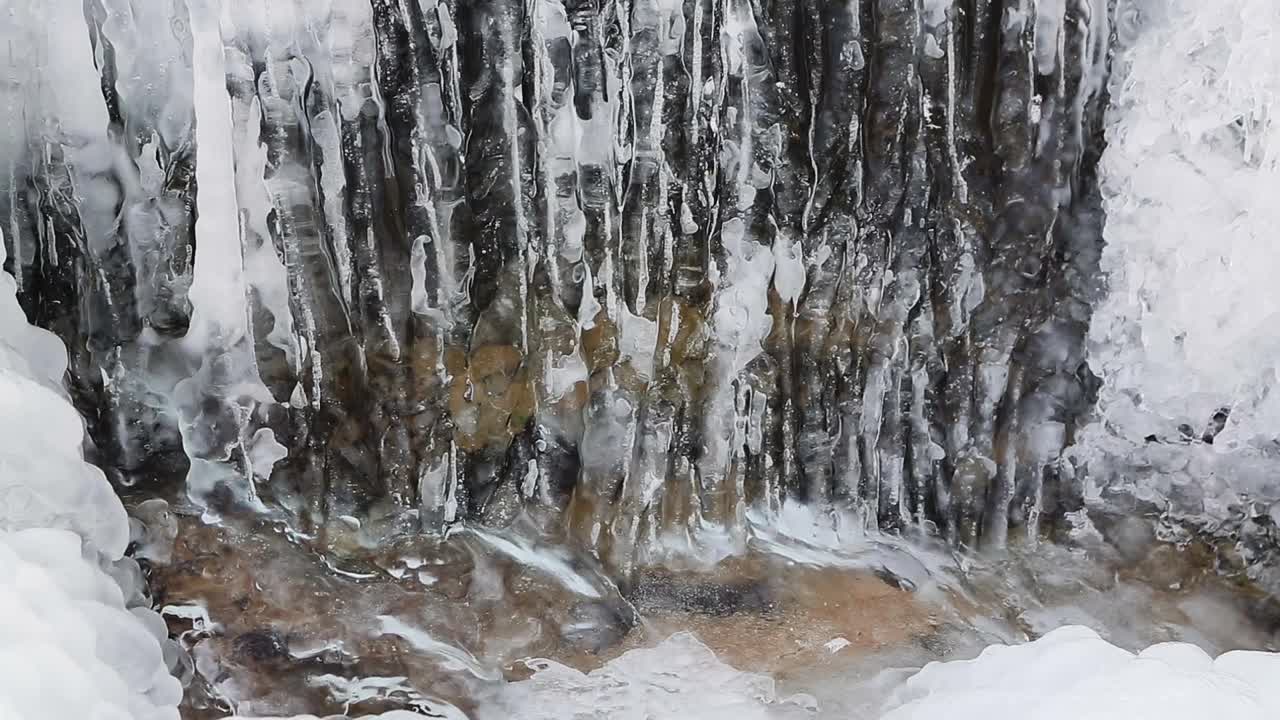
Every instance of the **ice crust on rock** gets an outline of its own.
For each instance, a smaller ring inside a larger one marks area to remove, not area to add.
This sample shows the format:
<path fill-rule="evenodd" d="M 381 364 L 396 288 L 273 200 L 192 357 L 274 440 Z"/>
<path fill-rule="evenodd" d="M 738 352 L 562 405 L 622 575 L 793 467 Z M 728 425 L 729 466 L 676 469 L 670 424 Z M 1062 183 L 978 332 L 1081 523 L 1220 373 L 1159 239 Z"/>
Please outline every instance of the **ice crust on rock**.
<path fill-rule="evenodd" d="M 1274 251 L 1280 141 L 1271 111 L 1280 92 L 1280 7 L 1274 0 L 1132 0 L 1121 4 L 1116 31 L 1123 46 L 1112 86 L 1107 152 L 1104 161 L 1109 296 L 1095 313 L 1090 361 L 1102 379 L 1101 422 L 1085 434 L 1091 448 L 1155 475 L 1120 474 L 1137 492 L 1180 511 L 1219 519 L 1250 499 L 1280 522 L 1280 486 L 1275 485 L 1276 427 L 1280 427 L 1280 254 Z M 333 104 L 308 117 L 320 155 L 337 157 L 339 121 L 353 122 L 371 102 L 372 21 L 362 3 L 318 3 L 314 18 L 292 4 L 194 2 L 195 68 L 181 64 L 182 37 L 154 31 L 179 18 L 103 1 L 112 19 L 102 25 L 120 63 L 115 89 L 133 122 L 176 149 L 189 139 L 192 113 L 200 115 L 199 269 L 189 288 L 193 330 L 182 340 L 203 369 L 178 393 L 196 488 L 206 490 L 233 473 L 249 491 L 282 450 L 268 430 L 258 428 L 271 401 L 247 345 L 250 287 L 273 324 L 267 340 L 294 365 L 319 331 L 289 314 L 284 270 L 262 242 L 271 205 L 299 192 L 286 172 L 266 178 L 257 119 L 291 127 L 246 93 L 224 98 L 227 65 L 234 79 L 257 60 L 259 27 L 310 42 L 314 29 L 337 62 L 314 68 Z M 103 474 L 79 455 L 84 427 L 60 387 L 68 361 L 55 337 L 28 325 L 15 299 L 15 281 L 0 272 L 0 718 L 175 718 L 178 684 L 165 673 L 161 624 L 110 576 L 128 541 L 128 523 Z M 1077 628 L 1052 633 L 1034 644 L 993 648 L 976 661 L 927 667 L 900 691 L 891 718 L 1018 715 L 1019 718 L 1248 717 L 1280 714 L 1273 680 L 1280 672 L 1276 655 L 1230 653 L 1214 660 L 1188 645 L 1159 645 L 1135 656 Z M 122 211 L 103 178 L 118 159 L 109 142 L 100 78 L 75 0 L 0 0 L 0 38 L 11 58 L 30 58 L 0 89 L 0 157 L 26 157 L 17 148 L 54 135 L 91 254 L 110 249 L 112 223 L 160 224 L 157 167 L 142 167 Z M 687 635 L 584 674 L 550 662 L 512 689 L 506 717 L 769 718 L 809 712 L 802 699 L 778 701 L 768 678 L 734 671 Z M 731 217 L 710 332 L 722 364 L 705 427 L 715 432 L 703 472 L 717 488 L 731 475 L 722 469 L 760 434 L 756 401 L 729 386 L 763 350 L 770 280 L 784 303 L 798 303 L 809 276 L 826 282 L 830 248 L 807 248 L 783 235 L 771 249 L 744 232 L 745 220 Z M 618 298 L 611 264 L 600 264 L 583 286 L 609 286 L 624 358 L 653 376 L 657 327 Z M 1041 73 L 1059 62 L 1054 42 L 1066 25 L 1062 0 L 1040 0 L 1033 61 Z M 434 294 L 426 292 L 426 240 L 414 240 L 413 306 L 422 315 L 447 312 L 455 278 L 441 278 Z M 879 373 L 861 419 L 868 447 L 879 447 L 880 400 L 888 391 Z M 555 398 L 586 379 L 577 346 L 552 365 L 571 368 Z M 343 175 L 322 162 L 319 181 L 336 218 Z M 601 396 L 621 408 L 618 437 L 636 438 L 636 419 L 622 394 Z M 921 20 L 932 29 L 945 21 L 947 0 L 925 0 Z M 448 52 L 459 38 L 443 4 L 433 11 Z M 604 142 L 569 160 L 573 171 L 603 164 Z M 219 419 L 237 419 L 236 437 L 224 439 L 199 432 Z M 414 155 L 451 157 L 456 148 L 415 139 Z M 421 503 L 428 512 L 451 506 L 443 481 Z M 733 42 L 758 41 L 744 14 L 726 35 Z M 349 257 L 342 256 L 333 283 L 350 297 Z M 919 292 L 910 278 L 885 307 L 898 307 Z M 671 447 L 665 425 L 646 436 L 654 448 Z M 294 347 L 285 330 L 296 320 L 307 347 Z M 754 187 L 744 174 L 735 191 L 750 205 Z M 617 110 L 596 98 L 595 117 L 608 119 Z M 945 57 L 937 37 L 929 36 L 925 55 Z M 570 33 L 568 23 L 545 27 L 548 39 Z M 662 23 L 674 22 L 680 10 L 661 4 Z M 504 91 L 493 93 L 495 107 L 515 108 Z M 829 455 L 825 426 L 810 431 Z M 645 484 L 638 505 L 652 504 L 654 490 Z M 399 362 L 393 331 L 385 354 Z M 144 242 L 130 248 L 142 257 L 155 250 Z M 431 261 L 444 269 L 457 263 L 441 256 Z M 603 120 L 571 131 L 598 132 Z M 384 720 L 407 719 L 411 713 L 383 714 Z"/>
<path fill-rule="evenodd" d="M 1280 717 L 1280 653 L 1231 652 L 1214 659 L 1194 645 L 1179 643 L 1156 644 L 1135 655 L 1109 643 L 1087 627 L 1062 627 L 1029 644 L 989 646 L 977 659 L 930 664 L 893 689 L 881 713 L 865 716 L 885 720 L 971 720 L 1014 717 L 1024 720 L 1197 720 L 1208 717 L 1255 720 Z M 771 678 L 731 668 L 690 634 L 680 633 L 654 647 L 630 651 L 587 674 L 548 660 L 529 661 L 534 674 L 530 679 L 508 685 L 497 698 L 483 704 L 474 717 L 480 720 L 558 720 L 565 717 L 616 720 L 785 720 L 791 718 L 865 719 L 830 714 L 813 698 L 803 694 L 780 699 Z M 851 706 L 863 706 L 862 699 L 879 697 L 878 680 L 867 684 L 852 683 L 841 689 Z M 404 720 L 420 716 L 400 711 L 368 718 Z M 321 720 L 312 715 L 265 720 Z"/>
<path fill-rule="evenodd" d="M 314 715 L 295 715 L 291 717 L 251 717 L 236 715 L 226 720 L 346 720 L 348 715 L 327 715 L 323 717 L 318 717 Z M 356 720 L 422 720 L 422 716 L 414 712 L 403 710 L 393 710 L 380 715 L 358 715 Z"/>
<path fill-rule="evenodd" d="M 1166 720 L 1196 720 L 1208 717 L 1222 717 L 1234 720 L 1261 720 L 1280 716 L 1280 654 L 1253 652 L 1230 652 L 1214 660 L 1194 645 L 1178 643 L 1157 644 L 1136 655 L 1108 643 L 1090 629 L 1075 626 L 1058 629 L 1033 642 L 1016 646 L 991 646 L 974 660 L 930 664 L 903 684 L 892 696 L 881 720 L 920 720 L 1016 717 L 1023 720 L 1132 720 L 1147 718 Z"/>
<path fill-rule="evenodd" d="M 1280 395 L 1273 391 L 1280 377 L 1280 244 L 1280 204 L 1280 127 L 1275 112 L 1280 93 L 1280 5 L 1272 0 L 1125 0 L 1116 13 L 1117 48 L 1101 173 L 1107 224 L 1102 265 L 1109 291 L 1095 311 L 1090 334 L 1090 365 L 1102 381 L 1097 422 L 1082 434 L 1095 496 L 1120 489 L 1168 513 L 1212 529 L 1224 523 L 1248 538 L 1250 518 L 1265 516 L 1280 496 L 1276 470 L 1280 438 Z"/>
<path fill-rule="evenodd" d="M 1024 720 L 1195 720 L 1210 717 L 1252 720 L 1280 717 L 1280 653 L 1230 652 L 1213 659 L 1193 644 L 1160 643 L 1135 654 L 1108 643 L 1087 627 L 1063 627 L 1027 644 L 990 646 L 977 659 L 929 664 L 893 689 L 880 712 L 837 714 L 806 694 L 782 698 L 768 677 L 733 669 L 689 633 L 676 634 L 654 647 L 629 651 L 587 674 L 548 660 L 530 661 L 533 677 L 506 686 L 499 696 L 481 704 L 476 720 L 558 720 L 565 717 L 617 720 L 782 720 L 793 718 L 820 718 L 832 720 L 984 720 L 1015 717 Z M 882 679 L 851 683 L 839 690 L 844 707 L 874 708 L 880 703 Z M 409 720 L 410 714 L 391 713 L 375 717 L 385 720 Z M 288 720 L 319 720 L 309 714 Z"/>
<path fill-rule="evenodd" d="M 1186 422 L 1199 429 L 1221 407 L 1234 411 L 1216 440 L 1229 448 L 1244 448 L 1275 439 L 1280 417 L 1280 397 L 1265 391 L 1280 371 L 1280 298 L 1274 283 L 1280 272 L 1280 253 L 1276 249 L 1280 210 L 1273 200 L 1280 189 L 1280 122 L 1273 116 L 1280 92 L 1280 51 L 1273 42 L 1280 29 L 1280 6 L 1270 0 L 1229 0 L 1209 4 L 1189 0 L 1129 1 L 1132 30 L 1122 21 L 1118 32 L 1132 35 L 1112 84 L 1112 101 L 1104 159 L 1108 244 L 1103 259 L 1111 291 L 1093 319 L 1091 360 L 1106 378 L 1106 414 L 1141 436 L 1166 431 L 1165 422 Z"/>
<path fill-rule="evenodd" d="M 737 1 L 704 7 L 646 0 L 631 8 L 549 0 L 493 3 L 217 0 L 165 3 L 53 0 L 49 24 L 38 0 L 0 0 L 11 54 L 31 57 L 0 90 L 0 200 L 27 309 L 71 346 L 71 370 L 103 468 L 122 483 L 162 484 L 175 467 L 188 467 L 186 491 L 213 516 L 248 506 L 278 513 L 308 537 L 344 534 L 342 515 L 362 520 L 364 536 L 416 527 L 435 533 L 463 518 L 502 528 L 521 510 L 572 517 L 570 532 L 615 565 L 633 562 L 659 524 L 740 534 L 744 511 L 801 496 L 823 504 L 857 501 L 870 523 L 894 528 L 927 520 L 962 542 L 1004 544 L 1010 527 L 1037 532 L 1043 468 L 1056 460 L 1078 412 L 1078 352 L 1087 314 L 1078 288 L 1040 269 L 1098 244 L 1094 193 L 1073 194 L 1080 166 L 1092 166 L 1102 54 L 1109 34 L 1102 0 L 963 6 L 950 1 L 759 6 Z M 42 261 L 53 251 L 76 260 L 58 273 Z M 1027 439 L 998 457 L 1004 435 Z M 31 185 L 43 192 L 43 207 L 25 202 Z M 999 91 L 980 101 L 974 78 Z"/>
<path fill-rule="evenodd" d="M 812 717 L 813 701 L 808 695 L 779 698 L 771 677 L 738 671 L 720 660 L 690 633 L 678 633 L 655 647 L 630 651 L 587 674 L 549 660 L 529 661 L 535 672 L 530 679 L 509 685 L 497 702 L 481 709 L 478 720 L 557 720 L 568 717 L 619 720 L 675 720 L 682 717 L 703 720 L 777 720 Z"/>
<path fill-rule="evenodd" d="M 139 588 L 115 578 L 128 576 L 128 560 L 120 560 L 130 535 L 126 513 L 100 470 L 84 462 L 80 447 L 84 432 L 82 422 L 60 388 L 66 364 L 65 350 L 53 335 L 28 325 L 15 299 L 15 281 L 10 275 L 0 272 L 0 718 L 59 720 L 176 720 L 182 686 L 169 672 L 162 646 L 168 642 L 164 623 L 140 602 Z M 4 259 L 4 245 L 0 237 L 0 264 Z"/>

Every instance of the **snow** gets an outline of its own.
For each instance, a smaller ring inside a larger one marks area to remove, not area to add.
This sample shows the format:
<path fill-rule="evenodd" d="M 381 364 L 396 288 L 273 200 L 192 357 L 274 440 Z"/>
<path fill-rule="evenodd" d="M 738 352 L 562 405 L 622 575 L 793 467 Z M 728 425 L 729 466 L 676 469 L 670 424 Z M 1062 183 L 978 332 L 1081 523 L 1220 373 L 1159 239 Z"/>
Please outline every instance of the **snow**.
<path fill-rule="evenodd" d="M 14 298 L 14 281 L 8 274 L 0 275 L 0 466 L 0 529 L 14 531 L 32 528 L 58 528 L 72 531 L 116 558 L 123 553 L 129 537 L 126 514 L 101 471 L 81 461 L 79 446 L 83 431 L 80 418 L 61 393 L 57 383 L 66 365 L 65 351 L 53 336 L 28 326 Z"/>
<path fill-rule="evenodd" d="M 163 648 L 167 641 L 164 623 L 143 605 L 138 588 L 115 579 L 131 577 L 128 560 L 121 559 L 130 534 L 125 510 L 100 471 L 84 462 L 81 455 L 82 423 L 59 386 L 66 363 L 65 351 L 53 335 L 29 326 L 17 304 L 13 277 L 0 272 L 0 679 L 0 718 L 40 718 L 44 720 L 176 720 L 182 686 L 169 673 Z M 4 243 L 0 235 L 0 264 L 4 259 Z"/>
<path fill-rule="evenodd" d="M 943 717 L 953 720 L 1017 717 L 1021 720 L 1137 720 L 1147 718 L 1166 720 L 1197 720 L 1214 717 L 1250 720 L 1280 717 L 1280 689 L 1273 680 L 1280 675 L 1280 655 L 1251 652 L 1231 652 L 1214 660 L 1193 645 L 1174 643 L 1155 645 L 1136 655 L 1107 643 L 1090 629 L 1076 626 L 1056 630 L 1034 642 L 1016 646 L 991 646 L 974 660 L 931 664 L 905 682 L 891 697 L 883 720 L 933 720 Z"/>
<path fill-rule="evenodd" d="M 0 531 L 0 678 L 0 717 L 81 720 L 153 720 L 176 719 L 181 687 L 169 673 L 162 659 L 160 642 L 165 639 L 165 626 L 148 610 L 126 610 L 123 592 L 90 548 L 83 545 L 81 536 L 64 529 L 27 529 L 16 532 Z"/>
<path fill-rule="evenodd" d="M 176 720 L 182 686 L 169 673 L 167 660 L 176 660 L 163 622 L 144 605 L 136 566 L 122 557 L 130 537 L 126 512 L 101 471 L 84 462 L 81 452 L 83 425 L 61 387 L 67 364 L 66 350 L 54 335 L 29 325 L 17 302 L 15 278 L 0 272 L 0 679 L 0 718 L 55 720 Z M 34 71 L 58 79 L 25 87 L 19 74 L 16 88 L 38 112 L 26 118 L 36 130 L 46 120 L 71 144 L 70 158 L 81 186 L 91 246 L 101 235 L 102 209 L 114 199 L 89 178 L 112 161 L 105 149 L 106 117 L 79 2 L 58 0 L 39 5 L 39 23 L 31 21 L 36 7 L 0 1 L 0 16 L 8 17 L 0 35 L 10 51 L 32 59 Z M 14 117 L 5 117 L 8 140 L 25 143 L 26 129 L 13 127 Z M 4 237 L 0 229 L 0 265 L 6 257 Z M 0 156 L 8 155 L 13 146 L 0 140 Z"/>

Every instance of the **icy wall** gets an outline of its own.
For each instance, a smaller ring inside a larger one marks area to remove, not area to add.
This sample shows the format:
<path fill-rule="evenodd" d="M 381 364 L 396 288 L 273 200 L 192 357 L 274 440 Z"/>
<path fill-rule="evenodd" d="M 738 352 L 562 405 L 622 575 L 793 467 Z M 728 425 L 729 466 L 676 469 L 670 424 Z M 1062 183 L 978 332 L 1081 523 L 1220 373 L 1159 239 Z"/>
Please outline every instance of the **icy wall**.
<path fill-rule="evenodd" d="M 434 530 L 463 517 L 501 525 L 524 511 L 622 563 L 640 539 L 699 526 L 738 528 L 748 507 L 770 512 L 787 498 L 852 506 L 882 528 L 929 522 L 957 541 L 1003 545 L 1011 526 L 1034 534 L 1042 509 L 1054 506 L 1058 458 L 1092 399 L 1082 353 L 1101 237 L 1095 168 L 1109 21 L 1101 1 L 699 0 L 672 2 L 307 2 L 90 0 L 79 18 L 74 3 L 8 0 L 7 63 L 0 203 L 22 301 L 31 318 L 69 341 L 75 400 L 89 418 L 96 460 L 124 485 L 186 477 L 187 491 L 214 516 L 244 506 L 284 513 L 303 532 Z M 49 37 L 49 13 L 87 35 Z"/>
<path fill-rule="evenodd" d="M 1102 261 L 1110 291 L 1097 307 L 1090 335 L 1090 364 L 1102 380 L 1097 423 L 1083 433 L 1090 505 L 1099 519 L 1106 513 L 1158 519 L 1160 536 L 1181 542 L 1195 535 L 1215 538 L 1230 569 L 1244 568 L 1274 591 L 1280 590 L 1277 526 L 1280 522 L 1280 309 L 1278 233 L 1280 226 L 1280 127 L 1274 114 L 1280 95 L 1280 52 L 1274 44 L 1280 29 L 1280 4 L 1267 0 L 1216 2 L 1134 0 L 1121 4 L 1116 20 L 1117 48 L 1106 134 L 1108 148 L 1101 164 L 1107 218 L 1106 247 Z"/>

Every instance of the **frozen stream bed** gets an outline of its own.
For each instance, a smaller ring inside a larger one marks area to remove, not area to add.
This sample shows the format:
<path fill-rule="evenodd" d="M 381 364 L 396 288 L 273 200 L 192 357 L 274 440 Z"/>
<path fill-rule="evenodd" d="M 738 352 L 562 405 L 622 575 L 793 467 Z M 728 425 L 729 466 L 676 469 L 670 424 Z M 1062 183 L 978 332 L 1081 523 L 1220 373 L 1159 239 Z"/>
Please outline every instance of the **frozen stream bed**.
<path fill-rule="evenodd" d="M 1196 559 L 1163 548 L 1144 558 L 1124 559 L 1102 547 L 1069 551 L 1049 547 L 991 562 L 960 558 L 945 550 L 872 538 L 841 538 L 805 513 L 795 513 L 788 534 L 760 532 L 747 555 L 685 570 L 654 569 L 623 597 L 620 591 L 552 546 L 535 548 L 508 537 L 506 559 L 484 551 L 502 541 L 462 532 L 450 540 L 463 549 L 451 564 L 422 562 L 424 547 L 403 546 L 380 559 L 346 563 L 336 575 L 322 560 L 262 531 L 238 538 L 227 530 L 183 531 L 170 570 L 155 570 L 172 631 L 191 647 L 199 678 L 187 695 L 195 718 L 220 717 L 214 697 L 241 698 L 243 712 L 270 715 L 309 711 L 364 713 L 405 705 L 479 718 L 593 718 L 762 717 L 877 718 L 895 692 L 923 695 L 930 683 L 899 686 L 926 662 L 975 658 L 987 645 L 1024 642 L 1076 624 L 1094 628 L 1105 637 L 1080 651 L 1108 661 L 1162 642 L 1181 641 L 1201 654 L 1276 648 L 1275 601 L 1225 581 Z M 1040 651 L 1050 657 L 1063 649 L 1049 641 Z M 1072 654 L 1064 663 L 1090 662 Z M 988 676 L 979 664 L 973 677 Z"/>

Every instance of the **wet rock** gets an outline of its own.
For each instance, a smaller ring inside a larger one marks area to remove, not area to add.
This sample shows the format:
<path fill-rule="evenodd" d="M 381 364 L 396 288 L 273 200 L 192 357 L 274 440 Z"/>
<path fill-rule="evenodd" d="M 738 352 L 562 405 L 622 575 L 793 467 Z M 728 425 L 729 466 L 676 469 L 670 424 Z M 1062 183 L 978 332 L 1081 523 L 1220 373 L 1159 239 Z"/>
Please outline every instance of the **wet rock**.
<path fill-rule="evenodd" d="M 647 569 L 641 573 L 631 596 L 638 608 L 643 612 L 677 612 L 703 614 L 718 617 L 745 613 L 767 616 L 777 607 L 772 590 L 766 582 L 747 579 L 718 582 L 713 579 L 675 575 L 660 569 Z"/>
<path fill-rule="evenodd" d="M 264 663 L 283 659 L 289 656 L 287 639 L 272 629 L 262 629 L 249 631 L 236 636 L 233 642 L 233 654 L 239 660 L 251 663 Z"/>

